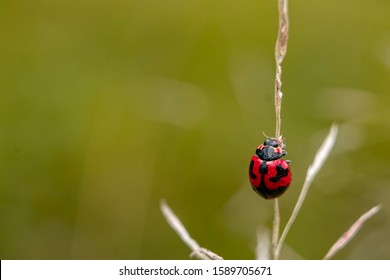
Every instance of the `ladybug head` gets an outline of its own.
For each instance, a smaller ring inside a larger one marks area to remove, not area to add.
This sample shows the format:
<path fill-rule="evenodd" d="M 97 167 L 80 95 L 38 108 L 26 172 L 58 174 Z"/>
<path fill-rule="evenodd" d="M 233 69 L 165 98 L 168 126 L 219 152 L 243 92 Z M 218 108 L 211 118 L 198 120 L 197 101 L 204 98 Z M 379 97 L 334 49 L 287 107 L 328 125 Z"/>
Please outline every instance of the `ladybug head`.
<path fill-rule="evenodd" d="M 286 146 L 284 144 L 281 140 L 277 140 L 273 138 L 267 138 L 262 145 L 259 146 L 256 151 L 257 156 L 262 160 L 267 161 L 272 161 L 280 158 L 286 155 L 288 153 L 282 149 Z"/>

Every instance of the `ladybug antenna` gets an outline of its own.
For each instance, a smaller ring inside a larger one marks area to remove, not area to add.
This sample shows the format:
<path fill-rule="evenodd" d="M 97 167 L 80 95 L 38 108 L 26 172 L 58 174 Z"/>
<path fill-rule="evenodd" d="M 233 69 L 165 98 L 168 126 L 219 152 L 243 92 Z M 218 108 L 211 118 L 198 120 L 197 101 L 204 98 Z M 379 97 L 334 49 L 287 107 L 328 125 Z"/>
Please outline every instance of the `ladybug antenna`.
<path fill-rule="evenodd" d="M 269 136 L 263 131 L 262 134 L 263 132 L 264 137 L 268 138 L 272 138 Z"/>

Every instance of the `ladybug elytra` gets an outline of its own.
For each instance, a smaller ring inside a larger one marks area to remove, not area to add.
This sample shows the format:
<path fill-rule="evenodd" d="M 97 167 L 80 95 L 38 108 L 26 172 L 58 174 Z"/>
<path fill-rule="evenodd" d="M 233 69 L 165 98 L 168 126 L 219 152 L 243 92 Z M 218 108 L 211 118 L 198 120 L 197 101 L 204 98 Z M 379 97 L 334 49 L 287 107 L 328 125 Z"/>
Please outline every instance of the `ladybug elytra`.
<path fill-rule="evenodd" d="M 262 145 L 259 146 L 256 150 L 256 155 L 252 156 L 249 168 L 249 177 L 253 190 L 262 197 L 266 199 L 271 199 L 281 196 L 287 189 L 291 182 L 291 173 L 289 165 L 290 161 L 280 159 L 288 153 L 284 149 L 284 144 L 282 141 L 271 138 L 267 138 Z"/>

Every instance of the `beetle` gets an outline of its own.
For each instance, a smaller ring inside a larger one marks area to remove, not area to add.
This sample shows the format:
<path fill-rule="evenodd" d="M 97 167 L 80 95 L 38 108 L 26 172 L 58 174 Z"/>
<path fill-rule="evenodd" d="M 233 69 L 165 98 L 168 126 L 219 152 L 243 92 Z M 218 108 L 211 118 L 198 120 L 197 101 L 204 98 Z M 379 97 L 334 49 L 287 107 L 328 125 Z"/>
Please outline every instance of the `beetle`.
<path fill-rule="evenodd" d="M 272 138 L 267 138 L 262 145 L 259 146 L 256 150 L 256 155 L 252 156 L 249 167 L 249 180 L 254 191 L 262 197 L 266 199 L 273 199 L 282 195 L 288 188 L 291 182 L 291 178 L 290 161 L 282 159 L 287 153 L 284 149 L 285 146 L 283 142 Z"/>

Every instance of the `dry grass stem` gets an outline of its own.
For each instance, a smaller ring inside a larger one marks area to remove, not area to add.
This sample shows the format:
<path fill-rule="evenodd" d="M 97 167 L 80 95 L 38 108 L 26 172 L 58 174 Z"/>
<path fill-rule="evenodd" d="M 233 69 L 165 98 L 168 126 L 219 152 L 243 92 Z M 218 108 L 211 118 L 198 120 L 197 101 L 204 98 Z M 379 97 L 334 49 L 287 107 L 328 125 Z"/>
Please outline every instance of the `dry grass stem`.
<path fill-rule="evenodd" d="M 280 223 L 280 218 L 279 203 L 277 198 L 276 197 L 274 204 L 274 215 L 272 231 L 272 254 L 273 254 L 272 258 L 274 259 L 275 257 L 274 252 L 276 252 L 276 250 L 278 243 L 279 239 Z"/>
<path fill-rule="evenodd" d="M 285 56 L 287 50 L 288 34 L 289 27 L 288 14 L 288 0 L 278 0 L 279 27 L 278 32 L 275 48 L 276 73 L 275 80 L 275 110 L 276 118 L 275 139 L 281 139 L 281 113 L 282 97 L 283 95 L 281 91 L 282 84 L 281 80 L 282 70 L 281 64 Z M 279 236 L 280 220 L 278 199 L 275 199 L 274 210 L 273 232 L 272 235 L 272 245 L 273 259 L 275 254 Z"/>
<path fill-rule="evenodd" d="M 184 226 L 179 219 L 167 204 L 165 200 L 161 200 L 160 205 L 161 210 L 164 216 L 168 223 L 176 232 L 182 240 L 191 250 L 195 251 L 199 249 L 200 247 L 198 243 L 193 239 L 190 236 L 188 232 Z"/>
<path fill-rule="evenodd" d="M 319 149 L 316 154 L 313 163 L 309 167 L 306 176 L 304 184 L 297 202 L 295 206 L 292 214 L 285 227 L 281 236 L 277 247 L 275 251 L 275 259 L 278 259 L 284 241 L 288 233 L 298 214 L 305 199 L 310 186 L 314 178 L 323 165 L 327 158 L 331 150 L 334 145 L 337 135 L 338 129 L 338 125 L 332 125 L 329 133 Z"/>
<path fill-rule="evenodd" d="M 160 208 L 165 218 L 168 223 L 172 228 L 179 236 L 182 240 L 192 251 L 190 256 L 205 260 L 222 260 L 222 258 L 216 254 L 205 248 L 201 248 L 197 242 L 191 237 L 186 229 L 179 219 L 168 205 L 165 200 L 160 200 Z"/>
<path fill-rule="evenodd" d="M 211 251 L 205 248 L 199 248 L 198 250 L 194 251 L 190 254 L 190 257 L 195 257 L 202 260 L 223 260 L 223 258 Z"/>
<path fill-rule="evenodd" d="M 312 164 L 308 168 L 305 180 L 306 181 L 312 182 L 314 178 L 320 170 L 325 162 L 330 152 L 334 145 L 337 136 L 338 130 L 338 126 L 334 124 L 333 124 L 331 128 L 329 133 L 319 149 Z"/>
<path fill-rule="evenodd" d="M 275 56 L 277 64 L 281 64 L 286 54 L 287 49 L 288 35 L 289 28 L 288 13 L 288 0 L 278 0 L 279 23 L 279 27 L 278 36 L 275 49 Z"/>
<path fill-rule="evenodd" d="M 324 260 L 327 260 L 331 258 L 346 245 L 349 241 L 353 239 L 353 238 L 360 229 L 365 221 L 366 221 L 372 217 L 377 213 L 378 213 L 381 208 L 381 205 L 377 205 L 365 213 L 347 230 L 335 243 L 330 249 L 326 255 L 325 254 Z"/>
<path fill-rule="evenodd" d="M 278 36 L 276 41 L 275 52 L 276 69 L 275 88 L 275 105 L 276 121 L 275 138 L 280 140 L 281 136 L 281 114 L 282 94 L 281 90 L 282 84 L 281 80 L 282 70 L 281 64 L 285 56 L 287 50 L 288 34 L 289 27 L 288 14 L 288 0 L 278 0 L 279 21 L 279 25 Z"/>

